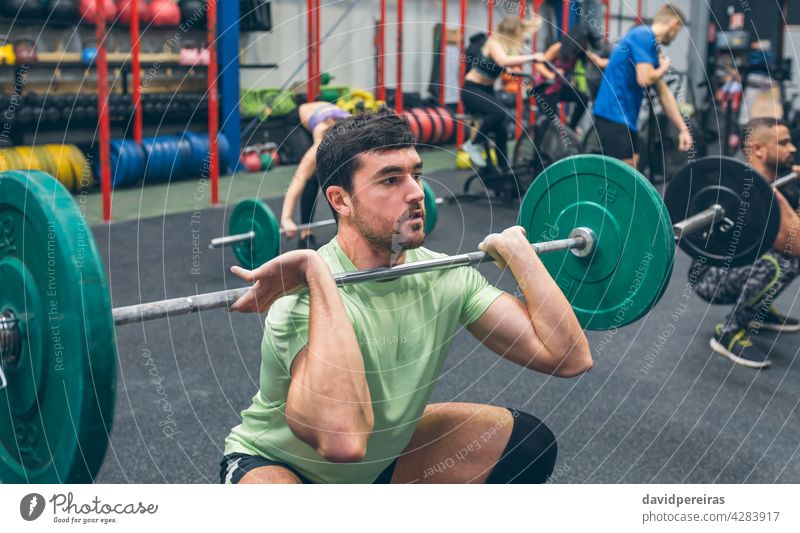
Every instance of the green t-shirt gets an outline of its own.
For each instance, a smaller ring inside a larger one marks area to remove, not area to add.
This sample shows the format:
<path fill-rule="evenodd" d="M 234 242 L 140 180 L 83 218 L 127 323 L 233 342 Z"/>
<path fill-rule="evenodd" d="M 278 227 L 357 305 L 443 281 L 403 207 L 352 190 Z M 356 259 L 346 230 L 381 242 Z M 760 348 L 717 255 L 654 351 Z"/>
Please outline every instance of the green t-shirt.
<path fill-rule="evenodd" d="M 502 292 L 493 286 L 473 267 L 462 267 L 401 277 L 387 281 L 374 281 L 346 286 L 339 289 L 362 353 L 374 414 L 374 430 L 368 441 L 365 459 L 357 463 L 330 463 L 293 434 L 285 419 L 286 400 L 291 379 L 289 369 L 296 354 L 308 343 L 309 298 L 308 293 L 283 297 L 274 303 L 267 315 L 261 349 L 260 388 L 249 408 L 242 412 L 242 423 L 233 429 L 225 442 L 225 454 L 244 453 L 290 464 L 311 481 L 335 483 L 371 483 L 402 452 L 409 442 L 432 392 L 459 323 L 466 326 L 478 319 Z M 334 238 L 318 251 L 334 273 L 357 270 Z M 406 262 L 414 262 L 443 256 L 424 248 L 406 251 Z"/>

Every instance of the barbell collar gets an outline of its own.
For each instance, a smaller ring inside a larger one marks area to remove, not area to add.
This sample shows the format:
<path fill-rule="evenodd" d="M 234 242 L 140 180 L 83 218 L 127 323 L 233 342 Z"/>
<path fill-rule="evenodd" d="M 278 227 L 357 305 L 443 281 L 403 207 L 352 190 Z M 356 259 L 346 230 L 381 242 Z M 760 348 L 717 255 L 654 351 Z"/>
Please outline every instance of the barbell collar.
<path fill-rule="evenodd" d="M 251 286 L 233 289 L 127 306 L 113 309 L 114 325 L 123 325 L 219 308 L 228 307 L 250 290 Z M 337 286 L 342 286 L 370 281 L 385 280 L 418 273 L 464 266 L 474 266 L 493 259 L 487 252 L 477 251 L 453 256 L 448 256 L 409 263 L 405 263 L 391 267 L 385 267 L 333 274 L 333 278 Z M 531 244 L 535 252 L 539 254 L 562 250 L 581 250 L 588 249 L 590 254 L 595 247 L 594 233 L 586 228 L 575 228 L 569 238 Z"/>
<path fill-rule="evenodd" d="M 225 236 L 212 239 L 209 245 L 209 249 L 221 247 L 236 243 L 254 239 L 256 234 L 253 230 L 243 233 Z"/>
<path fill-rule="evenodd" d="M 724 208 L 718 204 L 713 204 L 712 206 L 673 225 L 673 231 L 676 239 L 679 240 L 685 236 L 707 228 L 724 218 L 725 214 Z"/>
<path fill-rule="evenodd" d="M 0 313 L 0 390 L 6 388 L 7 382 L 3 369 L 3 363 L 8 364 L 13 364 L 19 359 L 21 344 L 21 334 L 18 321 L 15 315 L 9 308 Z"/>

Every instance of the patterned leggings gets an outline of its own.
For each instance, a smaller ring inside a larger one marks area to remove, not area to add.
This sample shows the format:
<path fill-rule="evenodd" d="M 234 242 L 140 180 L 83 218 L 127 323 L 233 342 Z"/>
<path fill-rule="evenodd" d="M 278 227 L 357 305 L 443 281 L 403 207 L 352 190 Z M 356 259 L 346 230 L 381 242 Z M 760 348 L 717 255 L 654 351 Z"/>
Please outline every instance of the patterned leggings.
<path fill-rule="evenodd" d="M 773 302 L 800 272 L 800 259 L 787 256 L 773 250 L 762 255 L 753 265 L 731 268 L 710 266 L 700 273 L 694 285 L 695 292 L 703 299 L 711 304 L 733 305 L 733 308 L 726 318 L 725 331 L 732 331 L 747 328 L 749 321 L 762 317 Z M 698 272 L 697 262 L 690 272 Z"/>

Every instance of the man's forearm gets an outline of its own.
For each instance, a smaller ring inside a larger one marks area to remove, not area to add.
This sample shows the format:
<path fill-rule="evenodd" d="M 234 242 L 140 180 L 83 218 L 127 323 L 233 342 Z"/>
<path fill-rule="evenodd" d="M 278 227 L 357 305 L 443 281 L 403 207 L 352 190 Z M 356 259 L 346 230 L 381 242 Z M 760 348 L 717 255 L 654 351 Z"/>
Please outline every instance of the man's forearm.
<path fill-rule="evenodd" d="M 685 131 L 689 129 L 685 122 L 684 118 L 681 114 L 676 101 L 665 82 L 661 81 L 657 87 L 659 98 L 665 113 L 670 120 L 675 124 L 679 131 Z"/>
<path fill-rule="evenodd" d="M 514 254 L 508 261 L 508 266 L 517 281 L 526 303 L 533 327 L 546 349 L 552 354 L 569 354 L 585 340 L 585 336 L 569 302 L 533 250 Z"/>
<path fill-rule="evenodd" d="M 302 195 L 304 184 L 301 184 L 299 180 L 293 178 L 288 188 L 284 197 L 281 215 L 281 219 L 292 219 L 295 207 L 297 206 Z"/>
<path fill-rule="evenodd" d="M 353 329 L 338 290 L 327 266 L 315 265 L 309 269 L 307 280 L 310 296 L 309 336 L 306 354 L 301 367 L 294 375 L 289 400 L 292 416 L 298 419 L 292 428 L 298 436 L 333 461 L 352 454 L 340 451 L 366 446 L 366 441 L 373 428 L 373 416 L 370 395 L 362 355 Z"/>

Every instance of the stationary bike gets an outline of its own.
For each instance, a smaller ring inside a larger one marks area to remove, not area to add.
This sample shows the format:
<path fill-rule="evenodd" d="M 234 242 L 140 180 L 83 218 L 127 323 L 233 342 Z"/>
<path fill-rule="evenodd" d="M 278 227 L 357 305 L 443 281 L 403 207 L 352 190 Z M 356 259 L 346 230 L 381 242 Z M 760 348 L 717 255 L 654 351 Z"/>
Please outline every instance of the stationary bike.
<path fill-rule="evenodd" d="M 485 167 L 478 170 L 465 181 L 462 194 L 456 196 L 452 200 L 467 201 L 487 198 L 486 194 L 471 192 L 470 188 L 475 181 L 479 181 L 505 203 L 510 203 L 524 195 L 533 180 L 549 165 L 563 158 L 581 153 L 581 142 L 574 130 L 563 124 L 555 124 L 550 120 L 544 118 L 531 125 L 527 126 L 515 144 L 512 160 L 505 169 L 497 165 L 489 155 L 494 149 L 494 143 L 488 138 L 480 139 L 487 157 Z M 524 100 L 528 101 L 534 88 L 533 83 L 534 78 L 531 74 L 514 72 L 514 75 L 524 80 Z M 544 62 L 548 67 L 569 83 L 551 62 Z"/>

